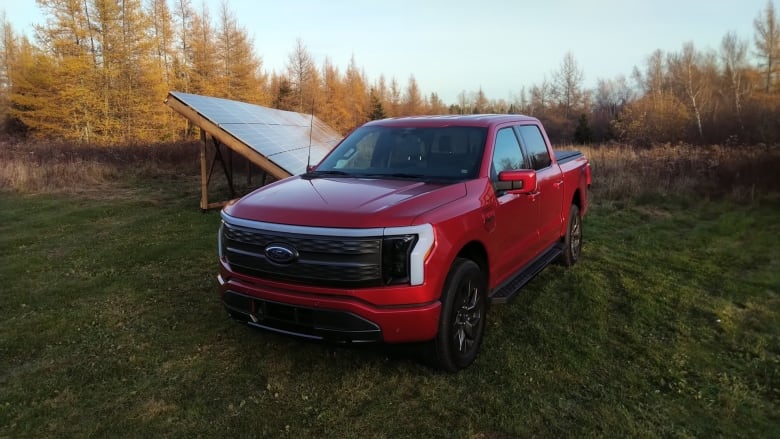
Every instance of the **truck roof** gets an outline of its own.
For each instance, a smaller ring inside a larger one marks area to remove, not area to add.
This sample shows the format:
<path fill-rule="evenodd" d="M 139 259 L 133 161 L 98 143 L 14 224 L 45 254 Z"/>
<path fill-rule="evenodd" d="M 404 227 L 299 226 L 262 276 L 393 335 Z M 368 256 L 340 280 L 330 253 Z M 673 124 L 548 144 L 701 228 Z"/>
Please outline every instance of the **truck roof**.
<path fill-rule="evenodd" d="M 487 127 L 501 123 L 510 122 L 538 122 L 538 119 L 529 116 L 512 114 L 474 114 L 472 115 L 446 115 L 416 116 L 392 118 L 377 120 L 366 123 L 365 126 L 425 127 L 444 127 L 457 125 L 464 126 L 476 126 Z"/>

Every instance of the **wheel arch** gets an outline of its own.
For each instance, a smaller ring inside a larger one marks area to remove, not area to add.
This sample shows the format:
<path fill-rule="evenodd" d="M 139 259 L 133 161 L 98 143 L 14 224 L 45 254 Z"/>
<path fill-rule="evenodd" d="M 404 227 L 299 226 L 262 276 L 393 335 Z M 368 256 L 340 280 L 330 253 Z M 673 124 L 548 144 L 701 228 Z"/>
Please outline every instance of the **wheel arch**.
<path fill-rule="evenodd" d="M 581 211 L 582 209 L 582 198 L 581 193 L 579 188 L 574 192 L 571 204 L 576 205 Z"/>
<path fill-rule="evenodd" d="M 458 258 L 463 258 L 471 260 L 475 262 L 483 273 L 486 281 L 486 285 L 490 286 L 490 280 L 489 259 L 487 251 L 483 243 L 476 241 L 470 241 L 462 247 L 455 257 Z"/>

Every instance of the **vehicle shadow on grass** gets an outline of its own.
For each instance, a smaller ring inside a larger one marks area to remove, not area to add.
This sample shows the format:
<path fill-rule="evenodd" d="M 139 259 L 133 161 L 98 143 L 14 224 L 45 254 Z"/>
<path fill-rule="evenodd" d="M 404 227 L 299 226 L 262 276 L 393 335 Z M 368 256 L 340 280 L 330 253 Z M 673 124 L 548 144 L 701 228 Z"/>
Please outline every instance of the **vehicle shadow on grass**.
<path fill-rule="evenodd" d="M 377 367 L 389 372 L 396 370 L 406 373 L 414 370 L 429 374 L 432 370 L 426 366 L 423 343 L 397 344 L 371 343 L 342 343 L 330 341 L 311 340 L 254 328 L 237 322 L 231 322 L 241 329 L 233 333 L 244 339 L 240 351 L 248 357 L 246 361 L 252 361 L 258 348 L 271 352 L 289 366 L 290 372 L 297 373 L 316 369 L 347 374 L 369 367 Z"/>

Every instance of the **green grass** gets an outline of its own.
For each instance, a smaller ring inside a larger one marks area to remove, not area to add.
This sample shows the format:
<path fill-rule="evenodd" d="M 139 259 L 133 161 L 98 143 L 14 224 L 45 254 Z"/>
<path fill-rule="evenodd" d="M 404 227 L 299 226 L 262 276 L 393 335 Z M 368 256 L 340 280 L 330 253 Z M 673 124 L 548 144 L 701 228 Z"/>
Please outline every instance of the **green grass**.
<path fill-rule="evenodd" d="M 511 305 L 491 308 L 484 348 L 473 367 L 453 375 L 431 371 L 402 350 L 380 348 L 357 349 L 310 343 L 257 331 L 232 322 L 221 307 L 215 290 L 217 212 L 200 213 L 196 183 L 172 176 L 152 181 L 125 181 L 120 195 L 104 201 L 93 195 L 27 195 L 0 191 L 0 437 L 126 436 L 411 437 L 505 438 L 538 436 L 677 437 L 776 437 L 780 422 L 780 207 L 777 197 L 765 197 L 750 204 L 683 199 L 645 198 L 633 202 L 603 201 L 595 205 L 585 222 L 586 240 L 583 263 L 570 270 L 554 265 L 537 277 Z"/>

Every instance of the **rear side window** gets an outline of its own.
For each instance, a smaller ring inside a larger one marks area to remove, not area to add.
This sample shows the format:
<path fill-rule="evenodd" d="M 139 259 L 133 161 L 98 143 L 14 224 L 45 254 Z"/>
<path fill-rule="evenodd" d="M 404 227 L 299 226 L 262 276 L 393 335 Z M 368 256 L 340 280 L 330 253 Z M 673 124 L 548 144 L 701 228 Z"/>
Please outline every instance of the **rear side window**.
<path fill-rule="evenodd" d="M 547 146 L 541 133 L 536 125 L 524 125 L 517 128 L 527 152 L 531 158 L 533 169 L 537 170 L 545 168 L 551 165 L 551 160 Z"/>

